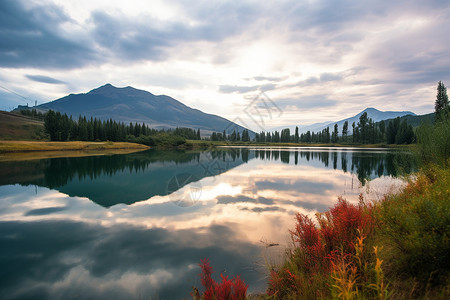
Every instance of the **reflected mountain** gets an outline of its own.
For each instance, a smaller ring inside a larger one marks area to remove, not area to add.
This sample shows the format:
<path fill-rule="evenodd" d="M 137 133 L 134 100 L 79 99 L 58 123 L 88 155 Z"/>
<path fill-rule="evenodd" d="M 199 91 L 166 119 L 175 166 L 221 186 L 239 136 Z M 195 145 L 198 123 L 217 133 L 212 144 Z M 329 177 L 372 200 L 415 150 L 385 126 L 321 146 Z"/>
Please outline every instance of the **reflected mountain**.
<path fill-rule="evenodd" d="M 165 196 L 176 191 L 172 186 L 168 186 L 173 180 L 189 174 L 186 179 L 177 183 L 177 189 L 206 177 L 218 175 L 244 163 L 251 159 L 249 151 L 245 149 L 223 149 L 215 151 L 193 152 L 170 150 L 165 151 L 153 150 L 123 155 L 57 158 L 32 161 L 6 162 L 0 163 L 0 185 L 14 184 L 42 186 L 57 190 L 70 196 L 86 197 L 104 207 L 109 207 L 120 203 L 129 204 L 149 199 L 154 196 Z"/>
<path fill-rule="evenodd" d="M 0 185 L 17 184 L 42 186 L 57 190 L 70 196 L 86 197 L 104 207 L 109 207 L 120 203 L 129 204 L 149 199 L 155 196 L 166 196 L 191 183 L 199 181 L 204 178 L 221 174 L 253 159 L 279 161 L 284 164 L 307 165 L 319 168 L 331 168 L 355 174 L 363 185 L 366 181 L 382 176 L 397 176 L 403 172 L 408 173 L 416 168 L 412 155 L 395 151 L 316 149 L 232 148 L 221 148 L 216 150 L 199 152 L 175 150 L 153 150 L 123 155 L 98 156 L 69 158 L 56 158 L 30 161 L 0 162 Z"/>

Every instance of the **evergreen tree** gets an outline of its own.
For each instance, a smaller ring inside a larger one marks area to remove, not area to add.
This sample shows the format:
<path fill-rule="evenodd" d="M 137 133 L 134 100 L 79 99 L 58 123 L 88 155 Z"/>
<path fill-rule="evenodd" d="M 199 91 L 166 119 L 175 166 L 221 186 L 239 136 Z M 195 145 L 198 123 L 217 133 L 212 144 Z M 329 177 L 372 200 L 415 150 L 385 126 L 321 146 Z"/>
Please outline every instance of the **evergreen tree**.
<path fill-rule="evenodd" d="M 249 131 L 246 129 L 244 129 L 242 135 L 242 141 L 245 142 L 246 142 L 250 141 Z"/>
<path fill-rule="evenodd" d="M 348 121 L 345 121 L 343 125 L 342 134 L 343 139 L 346 140 L 346 138 L 348 134 Z"/>
<path fill-rule="evenodd" d="M 233 131 L 233 132 L 230 137 L 230 140 L 234 142 L 234 140 L 235 142 L 237 138 L 236 131 Z"/>
<path fill-rule="evenodd" d="M 385 139 L 385 123 L 386 122 L 382 121 L 379 124 L 380 138 L 383 142 Z"/>
<path fill-rule="evenodd" d="M 332 141 L 333 143 L 337 143 L 338 141 L 338 124 L 335 124 L 334 126 L 334 130 L 332 136 Z"/>
<path fill-rule="evenodd" d="M 412 143 L 414 138 L 414 134 L 412 126 L 407 124 L 406 120 L 404 119 L 401 123 L 398 129 L 397 133 L 395 137 L 395 143 L 398 144 L 408 144 Z"/>
<path fill-rule="evenodd" d="M 295 131 L 294 141 L 295 143 L 299 143 L 300 138 L 299 137 L 299 133 L 298 126 L 296 126 Z"/>
<path fill-rule="evenodd" d="M 56 141 L 58 140 L 57 131 L 59 126 L 56 114 L 53 110 L 49 110 L 46 115 L 44 119 L 44 125 L 45 131 L 49 134 L 51 142 L 52 141 Z"/>
<path fill-rule="evenodd" d="M 198 129 L 197 132 L 197 140 L 201 140 L 200 129 Z"/>
<path fill-rule="evenodd" d="M 393 120 L 389 121 L 388 128 L 387 126 L 386 136 L 387 142 L 388 144 L 392 144 L 396 143 L 396 138 L 400 125 L 400 117 L 398 117 Z"/>
<path fill-rule="evenodd" d="M 287 128 L 281 131 L 280 141 L 283 142 L 289 142 L 290 140 L 290 130 L 291 129 Z"/>
<path fill-rule="evenodd" d="M 442 120 L 448 116 L 446 116 L 449 112 L 449 102 L 447 93 L 447 89 L 441 81 L 439 81 L 437 89 L 437 94 L 435 104 L 435 109 L 436 119 L 437 121 Z"/>
<path fill-rule="evenodd" d="M 368 117 L 367 112 L 365 112 L 360 116 L 359 120 L 358 125 L 360 136 L 360 142 L 365 143 L 368 141 L 369 127 L 368 121 L 369 121 Z"/>

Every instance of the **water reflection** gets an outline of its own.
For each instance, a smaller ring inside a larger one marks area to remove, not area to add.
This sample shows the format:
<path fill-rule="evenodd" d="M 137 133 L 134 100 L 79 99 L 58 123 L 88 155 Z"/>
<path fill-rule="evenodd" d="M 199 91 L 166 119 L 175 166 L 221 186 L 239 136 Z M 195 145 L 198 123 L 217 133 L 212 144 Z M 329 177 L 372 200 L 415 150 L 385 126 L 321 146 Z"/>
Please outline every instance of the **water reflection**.
<path fill-rule="evenodd" d="M 165 196 L 175 191 L 174 186 L 168 186 L 172 179 L 182 174 L 190 174 L 185 180 L 179 182 L 178 189 L 208 176 L 216 176 L 249 160 L 249 152 L 244 150 L 240 151 L 221 150 L 210 152 L 161 151 L 152 150 L 125 155 L 97 156 L 69 158 L 57 158 L 32 161 L 0 162 L 0 185 L 11 184 L 34 185 L 56 189 L 68 195 L 85 197 L 105 207 L 109 207 L 120 203 L 129 204 L 148 199 L 155 196 Z"/>
<path fill-rule="evenodd" d="M 57 158 L 33 161 L 5 162 L 0 162 L 0 185 L 13 184 L 34 185 L 56 189 L 68 195 L 86 197 L 100 205 L 108 207 L 121 203 L 130 204 L 157 196 L 167 195 L 194 181 L 198 181 L 205 177 L 218 175 L 253 159 L 279 161 L 284 164 L 307 165 L 319 166 L 314 162 L 321 162 L 325 168 L 329 168 L 331 163 L 334 170 L 349 171 L 357 175 L 358 180 L 364 185 L 368 180 L 383 176 L 398 176 L 400 160 L 403 172 L 409 173 L 415 167 L 413 159 L 404 159 L 405 155 L 411 158 L 410 154 L 394 153 L 387 151 L 379 151 L 313 150 L 304 150 L 231 148 L 205 152 L 163 151 L 152 150 L 145 152 L 123 155 L 101 156 L 70 158 Z M 186 175 L 186 180 L 176 181 L 178 185 L 167 186 L 181 175 Z"/>
<path fill-rule="evenodd" d="M 187 298 L 192 285 L 200 286 L 198 262 L 209 257 L 215 270 L 232 276 L 240 274 L 253 292 L 264 290 L 265 284 L 263 255 L 266 259 L 278 259 L 289 241 L 287 233 L 294 223 L 294 213 L 300 212 L 312 215 L 333 205 L 339 194 L 356 203 L 359 193 L 377 192 L 381 195 L 402 181 L 391 178 L 399 174 L 398 162 L 409 161 L 410 165 L 403 165 L 405 171 L 414 167 L 410 159 L 405 159 L 398 152 L 330 149 L 233 148 L 202 152 L 168 151 L 151 151 L 126 155 L 53 159 L 22 162 L 0 162 L 0 299 L 46 298 L 51 299 L 71 298 L 116 299 L 162 298 L 169 299 Z M 190 194 L 193 183 L 198 183 L 202 190 L 194 206 L 182 207 L 174 205 L 172 197 L 175 192 L 179 196 Z M 168 184 L 174 178 L 185 178 L 173 189 L 168 189 Z M 277 247 L 266 248 L 260 240 L 281 245 Z M 193 174 L 184 177 L 179 174 Z"/>

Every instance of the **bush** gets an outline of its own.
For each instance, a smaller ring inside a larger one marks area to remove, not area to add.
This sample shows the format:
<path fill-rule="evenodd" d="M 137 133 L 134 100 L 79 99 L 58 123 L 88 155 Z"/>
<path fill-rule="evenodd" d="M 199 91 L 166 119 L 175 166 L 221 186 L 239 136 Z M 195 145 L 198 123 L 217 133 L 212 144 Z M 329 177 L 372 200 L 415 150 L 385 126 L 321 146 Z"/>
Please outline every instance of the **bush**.
<path fill-rule="evenodd" d="M 446 168 L 430 167 L 420 173 L 415 181 L 411 181 L 402 193 L 388 197 L 380 203 L 378 215 L 381 238 L 385 247 L 384 256 L 389 265 L 389 274 L 391 278 L 413 278 L 418 292 L 441 285 L 445 285 L 450 275 L 450 172 Z"/>
<path fill-rule="evenodd" d="M 200 265 L 202 272 L 200 275 L 202 284 L 205 290 L 201 295 L 197 288 L 193 288 L 191 295 L 195 300 L 200 299 L 210 300 L 214 299 L 221 300 L 242 300 L 246 299 L 246 293 L 248 286 L 237 276 L 229 281 L 228 276 L 220 275 L 222 280 L 220 283 L 217 282 L 212 278 L 213 268 L 210 266 L 208 258 L 204 260 L 202 260 Z"/>
<path fill-rule="evenodd" d="M 352 205 L 342 198 L 338 198 L 338 203 L 327 212 L 316 215 L 318 227 L 311 218 L 297 213 L 295 230 L 290 231 L 294 247 L 288 254 L 284 263 L 280 268 L 271 270 L 267 294 L 277 299 L 294 298 L 316 299 L 321 298 L 329 298 L 333 295 L 350 299 L 354 296 L 371 297 L 386 291 L 383 280 L 379 280 L 381 272 L 381 261 L 378 261 L 376 252 L 372 251 L 374 226 L 374 220 L 371 214 L 372 206 L 367 206 L 361 196 L 360 205 Z"/>
<path fill-rule="evenodd" d="M 418 145 L 417 151 L 421 160 L 426 164 L 432 163 L 446 167 L 449 167 L 450 149 L 450 118 L 446 118 L 445 120 L 439 121 L 433 126 L 429 124 L 423 124 L 417 129 L 416 133 Z"/>

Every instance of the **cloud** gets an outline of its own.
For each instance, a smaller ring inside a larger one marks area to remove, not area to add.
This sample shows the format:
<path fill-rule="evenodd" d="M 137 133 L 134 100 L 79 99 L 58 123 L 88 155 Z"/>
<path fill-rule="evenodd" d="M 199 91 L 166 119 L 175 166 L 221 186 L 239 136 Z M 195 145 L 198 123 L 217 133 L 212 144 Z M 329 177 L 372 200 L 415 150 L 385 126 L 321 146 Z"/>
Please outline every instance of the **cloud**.
<path fill-rule="evenodd" d="M 20 1 L 1 1 L 0 6 L 0 67 L 19 68 L 25 67 L 59 69 L 63 69 L 79 67 L 85 65 L 89 62 L 98 58 L 93 50 L 87 45 L 80 41 L 75 40 L 76 36 L 66 35 L 60 28 L 65 24 L 73 22 L 67 14 L 58 6 L 51 4 L 47 4 L 34 7 L 26 10 Z"/>
<path fill-rule="evenodd" d="M 25 75 L 25 77 L 31 80 L 38 82 L 52 84 L 65 84 L 65 82 L 54 78 L 42 75 Z"/>
<path fill-rule="evenodd" d="M 252 198 L 242 195 L 237 196 L 233 196 L 223 195 L 225 196 L 221 196 L 217 197 L 217 204 L 224 204 L 245 203 L 257 203 L 261 204 L 270 205 L 274 204 L 274 201 L 272 199 L 268 199 L 264 197 Z"/>
<path fill-rule="evenodd" d="M 252 78 L 257 81 L 265 81 L 280 82 L 288 78 L 285 76 L 280 77 L 272 76 L 256 76 Z"/>
<path fill-rule="evenodd" d="M 25 216 L 37 216 L 46 215 L 54 213 L 63 211 L 69 209 L 66 207 L 47 207 L 49 208 L 45 208 L 35 209 L 31 210 L 25 213 Z"/>
<path fill-rule="evenodd" d="M 248 271 L 246 267 L 252 267 L 247 257 L 256 257 L 260 251 L 259 246 L 235 239 L 235 227 L 214 225 L 207 228 L 174 231 L 161 228 L 145 228 L 130 226 L 113 226 L 89 225 L 85 223 L 62 221 L 42 221 L 40 222 L 0 222 L 0 260 L 2 267 L 0 274 L 0 286 L 3 298 L 35 298 L 39 296 L 48 299 L 70 298 L 76 295 L 91 299 L 116 299 L 147 298 L 157 291 L 161 298 L 180 299 L 191 291 L 193 285 L 200 286 L 198 275 L 201 271 L 197 266 L 201 259 L 208 258 L 217 273 L 227 269 L 226 275 L 239 275 L 249 284 L 257 284 L 261 275 L 257 272 Z"/>
<path fill-rule="evenodd" d="M 273 212 L 275 211 L 286 212 L 286 210 L 277 206 L 273 206 L 269 207 L 256 207 L 252 208 L 244 207 L 239 209 L 245 211 L 250 211 L 258 213 L 265 212 Z"/>
<path fill-rule="evenodd" d="M 332 190 L 333 188 L 332 184 L 311 181 L 304 179 L 300 179 L 294 182 L 281 178 L 275 178 L 268 180 L 261 180 L 255 181 L 255 188 L 259 190 L 268 190 L 289 191 L 293 191 L 301 193 L 322 194 L 328 190 Z"/>

